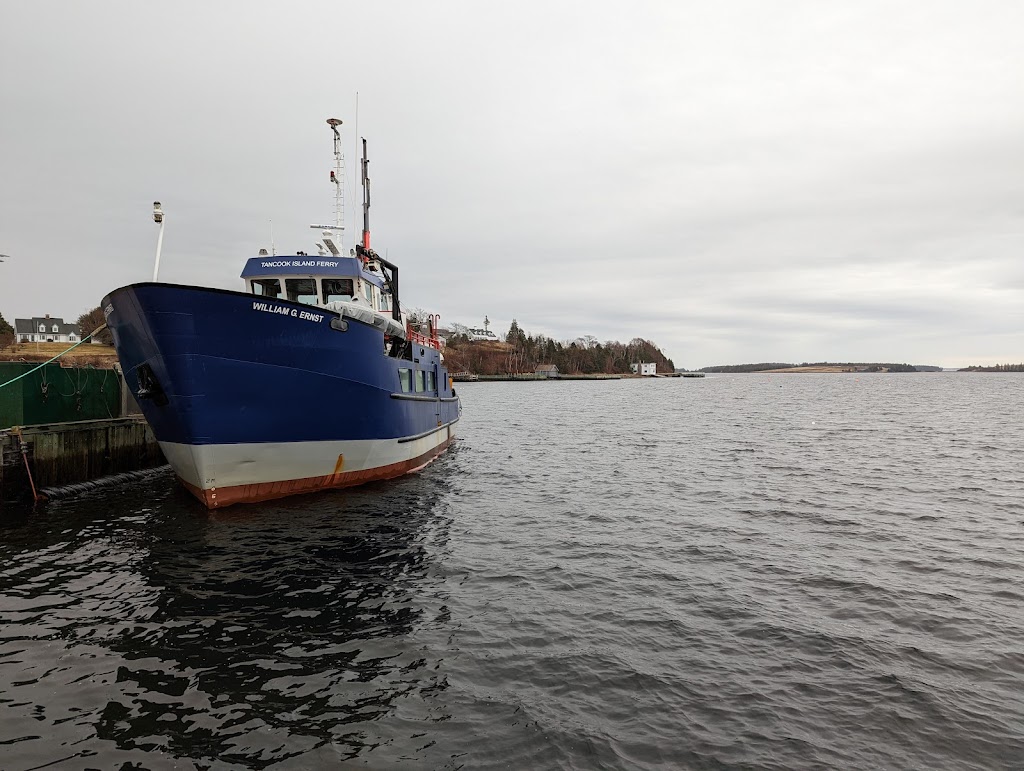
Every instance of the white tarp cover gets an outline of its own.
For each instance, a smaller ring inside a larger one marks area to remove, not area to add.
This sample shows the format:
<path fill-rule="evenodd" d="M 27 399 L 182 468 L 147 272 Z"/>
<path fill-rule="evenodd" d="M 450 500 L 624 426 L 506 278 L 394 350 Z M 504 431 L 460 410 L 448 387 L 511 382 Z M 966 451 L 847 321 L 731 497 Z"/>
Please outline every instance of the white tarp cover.
<path fill-rule="evenodd" d="M 404 326 L 393 318 L 378 313 L 365 306 L 357 303 L 342 301 L 334 301 L 323 306 L 327 309 L 368 324 L 382 330 L 385 334 L 402 339 L 406 339 L 406 330 Z"/>

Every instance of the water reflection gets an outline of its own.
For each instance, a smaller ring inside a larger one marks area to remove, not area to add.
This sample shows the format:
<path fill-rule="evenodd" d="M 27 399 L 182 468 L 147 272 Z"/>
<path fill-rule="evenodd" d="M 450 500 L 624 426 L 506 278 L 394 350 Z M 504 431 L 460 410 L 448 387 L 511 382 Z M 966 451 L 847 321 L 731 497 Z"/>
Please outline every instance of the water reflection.
<path fill-rule="evenodd" d="M 448 539 L 446 476 L 441 465 L 417 476 L 371 487 L 204 514 L 166 481 L 155 484 L 153 510 L 121 518 L 117 529 L 88 520 L 79 530 L 48 528 L 48 544 L 27 536 L 22 578 L 4 573 L 4 612 L 12 609 L 7 590 L 29 573 L 39 577 L 60 563 L 49 592 L 65 610 L 59 629 L 65 658 L 87 659 L 86 647 L 108 666 L 84 666 L 78 674 L 98 689 L 84 710 L 67 707 L 62 716 L 81 730 L 66 732 L 66 748 L 85 739 L 82 729 L 90 722 L 96 738 L 87 754 L 112 761 L 160 755 L 227 762 L 256 769 L 291 758 L 303 766 L 356 757 L 380 741 L 366 724 L 401 709 L 413 721 L 445 719 L 433 696 L 446 688 L 441 660 L 415 637 L 446 621 L 448 611 L 439 568 Z M 27 690 L 0 674 L 0 696 L 54 701 L 51 688 Z M 69 520 L 90 516 L 83 509 L 111 506 L 112 501 L 101 498 L 64 508 Z M 84 596 L 74 586 L 99 570 Z M 24 736 L 39 761 L 38 732 Z M 59 685 L 43 674 L 32 686 Z M 49 623 L 36 633 L 50 638 L 56 629 Z M 45 761 L 75 755 L 53 751 Z"/>

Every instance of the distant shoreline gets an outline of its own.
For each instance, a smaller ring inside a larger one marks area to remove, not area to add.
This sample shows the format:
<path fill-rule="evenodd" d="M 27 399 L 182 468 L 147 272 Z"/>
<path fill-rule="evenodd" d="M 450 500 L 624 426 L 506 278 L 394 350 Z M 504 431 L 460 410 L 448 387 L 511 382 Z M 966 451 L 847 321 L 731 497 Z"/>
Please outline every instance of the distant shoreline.
<path fill-rule="evenodd" d="M 842 366 L 804 366 L 799 367 L 765 370 L 760 370 L 755 373 L 742 373 L 745 374 L 792 374 L 813 373 L 836 374 L 890 374 L 891 370 L 883 368 L 877 370 L 861 369 L 856 367 Z"/>
<path fill-rule="evenodd" d="M 787 362 L 767 362 L 703 367 L 699 371 L 716 374 L 761 372 L 774 373 L 881 373 L 942 371 L 942 367 L 931 365 L 884 362 L 859 362 L 855 361 L 840 362 L 818 361 L 798 364 Z"/>

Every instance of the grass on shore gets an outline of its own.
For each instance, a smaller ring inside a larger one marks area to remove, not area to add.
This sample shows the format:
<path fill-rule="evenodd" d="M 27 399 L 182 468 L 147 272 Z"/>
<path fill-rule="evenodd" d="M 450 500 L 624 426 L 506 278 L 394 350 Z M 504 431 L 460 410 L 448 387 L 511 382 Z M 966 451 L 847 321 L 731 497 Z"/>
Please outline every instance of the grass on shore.
<path fill-rule="evenodd" d="M 16 343 L 0 350 L 0 361 L 43 363 L 71 347 L 69 343 Z M 54 363 L 62 362 L 75 366 L 91 366 L 104 369 L 111 369 L 118 360 L 116 352 L 113 346 L 90 343 L 81 345 L 69 351 Z"/>

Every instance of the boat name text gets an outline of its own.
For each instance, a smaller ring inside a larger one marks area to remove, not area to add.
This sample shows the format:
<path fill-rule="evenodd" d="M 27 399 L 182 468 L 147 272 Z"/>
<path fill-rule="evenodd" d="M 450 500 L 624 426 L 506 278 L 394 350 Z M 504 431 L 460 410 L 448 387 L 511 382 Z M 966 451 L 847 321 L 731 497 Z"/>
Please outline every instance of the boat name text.
<path fill-rule="evenodd" d="M 316 322 L 322 321 L 325 317 L 325 315 L 290 307 L 273 305 L 265 302 L 253 302 L 253 310 L 276 314 L 287 315 L 294 318 Z"/>

